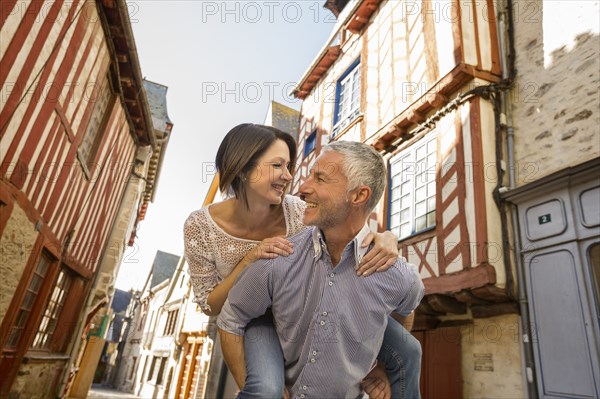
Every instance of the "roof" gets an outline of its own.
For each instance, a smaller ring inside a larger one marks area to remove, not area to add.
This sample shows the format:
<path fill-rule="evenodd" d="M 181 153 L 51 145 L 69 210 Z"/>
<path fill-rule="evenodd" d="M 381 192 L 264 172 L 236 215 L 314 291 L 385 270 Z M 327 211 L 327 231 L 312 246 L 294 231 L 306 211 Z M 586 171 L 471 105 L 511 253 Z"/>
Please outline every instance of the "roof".
<path fill-rule="evenodd" d="M 265 121 L 265 125 L 269 125 L 292 135 L 297 142 L 299 116 L 299 112 L 296 110 L 275 101 L 272 101 L 270 107 L 267 117 Z"/>
<path fill-rule="evenodd" d="M 96 2 L 99 12 L 100 21 L 110 48 L 113 49 L 111 58 L 117 72 L 114 78 L 118 80 L 118 84 L 128 119 L 133 133 L 137 138 L 139 146 L 155 145 L 155 139 L 148 102 L 143 86 L 141 70 L 127 5 L 126 0 L 102 0 Z"/>
<path fill-rule="evenodd" d="M 167 124 L 172 124 L 167 111 L 167 103 L 166 96 L 168 88 L 167 86 L 144 79 L 143 82 L 147 97 L 149 106 L 152 116 L 152 120 L 154 129 L 163 132 L 167 130 Z"/>
<path fill-rule="evenodd" d="M 329 0 L 325 2 L 324 7 L 329 9 L 336 15 L 337 21 L 329 38 L 291 92 L 290 94 L 297 98 L 305 99 L 338 58 L 341 53 L 341 48 L 339 44 L 339 33 L 344 28 L 353 33 L 359 33 L 369 21 L 374 12 L 378 9 L 381 0 L 353 0 L 345 1 Z"/>
<path fill-rule="evenodd" d="M 179 256 L 158 250 L 156 254 L 152 267 L 151 274 L 152 272 L 152 278 L 150 288 L 152 288 L 164 281 L 171 278 L 173 275 L 179 262 L 180 258 Z"/>
<path fill-rule="evenodd" d="M 127 308 L 130 302 L 132 295 L 130 292 L 121 290 L 116 288 L 112 302 L 111 308 L 113 309 L 114 313 L 124 312 Z"/>

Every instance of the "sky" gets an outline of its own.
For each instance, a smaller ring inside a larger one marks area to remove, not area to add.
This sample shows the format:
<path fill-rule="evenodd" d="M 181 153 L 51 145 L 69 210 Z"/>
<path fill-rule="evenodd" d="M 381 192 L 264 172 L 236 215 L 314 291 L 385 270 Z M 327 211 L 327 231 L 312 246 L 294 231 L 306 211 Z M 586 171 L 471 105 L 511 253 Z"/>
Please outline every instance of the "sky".
<path fill-rule="evenodd" d="M 124 290 L 142 288 L 157 250 L 183 256 L 183 224 L 190 212 L 201 207 L 214 173 L 214 158 L 219 144 L 224 136 L 232 127 L 244 122 L 263 123 L 272 99 L 298 110 L 301 102 L 287 95 L 299 80 L 325 43 L 335 25 L 332 14 L 322 7 L 324 0 L 276 1 L 202 1 L 143 0 L 127 2 L 143 77 L 168 86 L 167 100 L 168 114 L 174 125 L 164 160 L 154 201 L 149 205 L 145 220 L 140 222 L 134 246 L 127 248 L 116 282 L 116 287 Z"/>

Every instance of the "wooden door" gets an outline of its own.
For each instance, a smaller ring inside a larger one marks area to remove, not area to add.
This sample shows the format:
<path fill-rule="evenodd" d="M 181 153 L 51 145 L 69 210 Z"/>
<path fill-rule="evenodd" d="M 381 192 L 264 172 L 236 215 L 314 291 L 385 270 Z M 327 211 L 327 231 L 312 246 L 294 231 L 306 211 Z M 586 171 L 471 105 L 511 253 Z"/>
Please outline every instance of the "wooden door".
<path fill-rule="evenodd" d="M 451 399 L 462 398 L 461 352 L 461 337 L 460 328 L 456 327 L 449 327 L 423 331 L 416 331 L 412 334 L 421 342 L 423 354 L 422 360 L 420 385 L 421 391 L 421 397 L 429 399 Z"/>

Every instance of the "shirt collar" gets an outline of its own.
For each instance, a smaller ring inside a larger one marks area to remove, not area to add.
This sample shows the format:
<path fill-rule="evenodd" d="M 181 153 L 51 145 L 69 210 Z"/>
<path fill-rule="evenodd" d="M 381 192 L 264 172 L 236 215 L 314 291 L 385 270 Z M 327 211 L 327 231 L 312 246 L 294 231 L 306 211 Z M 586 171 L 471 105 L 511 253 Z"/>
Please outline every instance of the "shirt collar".
<path fill-rule="evenodd" d="M 363 257 L 366 253 L 370 247 L 362 247 L 361 244 L 365 238 L 370 232 L 369 225 L 366 223 L 356 236 L 352 239 L 354 253 L 356 262 L 355 269 L 357 269 L 359 264 Z M 320 258 L 324 249 L 326 249 L 326 244 L 323 238 L 322 231 L 318 228 L 314 226 L 312 234 L 312 238 L 314 251 L 314 258 L 316 259 Z"/>

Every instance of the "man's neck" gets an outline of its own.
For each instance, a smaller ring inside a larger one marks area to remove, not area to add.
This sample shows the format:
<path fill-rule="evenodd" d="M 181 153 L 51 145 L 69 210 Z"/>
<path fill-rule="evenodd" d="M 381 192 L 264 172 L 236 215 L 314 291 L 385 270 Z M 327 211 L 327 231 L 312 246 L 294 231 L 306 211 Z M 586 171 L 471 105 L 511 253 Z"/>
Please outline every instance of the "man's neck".
<path fill-rule="evenodd" d="M 344 224 L 329 228 L 321 229 L 323 236 L 325 242 L 334 267 L 338 264 L 345 248 L 358 234 L 365 224 L 366 220 L 363 219 L 362 221 L 358 220 L 353 221 L 349 220 Z"/>

